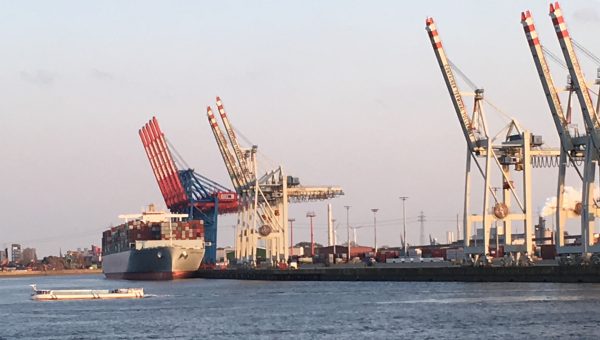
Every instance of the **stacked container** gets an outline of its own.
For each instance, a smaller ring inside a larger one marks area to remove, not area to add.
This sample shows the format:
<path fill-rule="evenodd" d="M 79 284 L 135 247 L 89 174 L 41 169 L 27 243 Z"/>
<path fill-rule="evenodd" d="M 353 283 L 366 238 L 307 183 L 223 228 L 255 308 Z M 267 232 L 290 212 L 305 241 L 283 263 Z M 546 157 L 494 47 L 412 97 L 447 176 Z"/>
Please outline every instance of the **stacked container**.
<path fill-rule="evenodd" d="M 102 247 L 103 255 L 112 254 L 135 248 L 135 241 L 158 240 L 192 240 L 204 238 L 204 222 L 201 220 L 196 220 L 180 222 L 144 222 L 139 220 L 135 220 L 111 228 L 103 232 L 102 239 Z"/>

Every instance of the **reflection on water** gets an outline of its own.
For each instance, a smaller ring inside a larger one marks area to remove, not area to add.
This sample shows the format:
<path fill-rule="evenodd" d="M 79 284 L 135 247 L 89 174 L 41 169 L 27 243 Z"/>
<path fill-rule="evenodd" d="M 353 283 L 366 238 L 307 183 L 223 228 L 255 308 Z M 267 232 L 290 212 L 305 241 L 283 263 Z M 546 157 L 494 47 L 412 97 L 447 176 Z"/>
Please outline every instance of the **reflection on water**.
<path fill-rule="evenodd" d="M 209 280 L 198 279 L 160 282 L 109 281 L 99 275 L 70 277 L 51 277 L 0 279 L 0 338 L 15 339 L 84 339 L 175 338 L 182 339 L 285 338 L 388 338 L 392 336 L 407 338 L 480 338 L 484 337 L 537 338 L 542 337 L 597 338 L 599 321 L 600 284 L 507 283 L 343 282 L 284 282 Z M 149 297 L 145 299 L 35 302 L 30 300 L 31 283 L 36 283 L 40 289 L 50 288 L 65 289 L 143 287 Z"/>

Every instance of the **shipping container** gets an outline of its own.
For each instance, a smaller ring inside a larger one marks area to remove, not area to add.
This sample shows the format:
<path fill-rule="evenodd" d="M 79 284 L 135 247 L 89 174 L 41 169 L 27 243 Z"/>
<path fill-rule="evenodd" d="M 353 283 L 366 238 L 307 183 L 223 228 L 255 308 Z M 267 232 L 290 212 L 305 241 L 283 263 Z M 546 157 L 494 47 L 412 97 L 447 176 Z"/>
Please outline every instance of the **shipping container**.
<path fill-rule="evenodd" d="M 464 252 L 463 248 L 450 248 L 446 249 L 446 260 L 451 261 L 460 261 L 464 259 Z"/>
<path fill-rule="evenodd" d="M 104 231 L 102 235 L 102 247 L 104 251 L 110 253 L 117 252 L 128 249 L 135 246 L 135 241 L 152 240 L 183 240 L 200 239 L 204 237 L 204 223 L 200 220 L 180 222 L 173 222 L 170 227 L 168 222 L 153 222 L 131 221 Z"/>
<path fill-rule="evenodd" d="M 556 249 L 555 245 L 551 244 L 547 244 L 549 245 L 541 245 L 540 248 L 540 257 L 545 260 L 550 260 L 555 259 L 556 255 Z"/>

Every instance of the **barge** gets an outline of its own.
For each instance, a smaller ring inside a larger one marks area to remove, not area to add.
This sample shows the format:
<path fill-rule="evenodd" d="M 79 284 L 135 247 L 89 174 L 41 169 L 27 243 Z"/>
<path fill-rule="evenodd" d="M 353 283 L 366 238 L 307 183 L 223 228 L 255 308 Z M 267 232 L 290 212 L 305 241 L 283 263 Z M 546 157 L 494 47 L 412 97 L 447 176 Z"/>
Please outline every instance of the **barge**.
<path fill-rule="evenodd" d="M 144 292 L 143 288 L 122 288 L 111 290 L 51 290 L 37 289 L 35 284 L 31 285 L 33 292 L 31 298 L 33 300 L 40 301 L 63 300 L 83 300 L 106 299 L 125 299 L 144 298 Z"/>

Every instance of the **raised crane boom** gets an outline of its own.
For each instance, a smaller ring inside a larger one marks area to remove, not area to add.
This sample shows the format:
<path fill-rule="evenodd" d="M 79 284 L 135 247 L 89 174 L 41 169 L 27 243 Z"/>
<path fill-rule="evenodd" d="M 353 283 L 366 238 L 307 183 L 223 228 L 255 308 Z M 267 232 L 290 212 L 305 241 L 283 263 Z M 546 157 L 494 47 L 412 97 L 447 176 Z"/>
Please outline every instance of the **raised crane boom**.
<path fill-rule="evenodd" d="M 479 150 L 478 139 L 473 132 L 473 126 L 472 121 L 469 116 L 461 94 L 456 82 L 452 69 L 443 47 L 435 24 L 433 18 L 426 18 L 426 29 L 429 35 L 438 63 L 440 67 L 454 107 L 460 122 L 461 127 L 465 136 L 469 150 L 473 152 Z"/>
<path fill-rule="evenodd" d="M 140 137 L 144 146 L 152 168 L 168 208 L 172 208 L 177 205 L 187 202 L 188 198 L 179 177 L 178 172 L 166 143 L 164 136 L 154 116 L 139 132 Z"/>
<path fill-rule="evenodd" d="M 207 106 L 207 113 L 208 119 L 216 141 L 230 177 L 235 188 L 236 192 L 240 193 L 242 187 L 246 185 L 247 183 L 241 174 L 229 149 L 226 141 L 219 127 L 211 108 Z"/>
<path fill-rule="evenodd" d="M 169 195 L 167 186 L 164 182 L 165 175 L 160 167 L 159 167 L 157 158 L 151 145 L 148 136 L 147 132 L 145 127 L 139 130 L 139 135 L 142 142 L 148 159 L 162 195 L 167 205 L 169 204 L 167 196 Z"/>
<path fill-rule="evenodd" d="M 216 96 L 216 103 L 224 126 L 235 155 L 240 170 L 242 175 L 247 183 L 253 180 L 252 179 L 251 172 L 246 162 L 245 158 L 234 131 L 230 123 L 220 97 Z"/>
<path fill-rule="evenodd" d="M 571 78 L 572 84 L 576 92 L 582 111 L 588 134 L 591 135 L 596 148 L 600 147 L 600 141 L 597 136 L 596 132 L 600 130 L 600 124 L 582 71 L 579 64 L 578 59 L 575 53 L 573 46 L 559 3 L 555 2 L 554 4 L 550 4 L 550 16 L 552 20 Z"/>
<path fill-rule="evenodd" d="M 550 14 L 571 78 L 572 86 L 577 95 L 580 105 L 586 127 L 588 142 L 584 164 L 584 170 L 582 196 L 581 229 L 581 250 L 582 254 L 586 254 L 592 244 L 597 210 L 597 205 L 594 197 L 595 183 L 595 176 L 598 158 L 598 153 L 600 146 L 600 141 L 598 133 L 600 130 L 600 124 L 582 71 L 573 47 L 573 43 L 570 37 L 559 3 L 550 4 Z"/>
<path fill-rule="evenodd" d="M 238 210 L 238 231 L 236 235 L 236 258 L 241 261 L 256 261 L 257 248 L 261 242 L 264 246 L 267 258 L 276 262 L 285 262 L 289 253 L 287 232 L 288 212 L 289 202 L 310 201 L 331 198 L 343 194 L 341 188 L 332 186 L 318 187 L 302 187 L 298 178 L 286 175 L 281 166 L 266 172 L 258 178 L 257 146 L 253 146 L 249 158 L 241 147 L 220 98 L 217 96 L 217 105 L 224 126 L 231 144 L 230 148 L 210 108 L 207 109 L 210 124 L 232 180 L 236 180 L 241 184 L 237 189 L 241 203 Z"/>
<path fill-rule="evenodd" d="M 521 22 L 530 47 L 533 58 L 551 113 L 564 150 L 569 151 L 574 148 L 574 144 L 568 129 L 568 122 L 565 117 L 557 90 L 552 79 L 550 71 L 544 55 L 544 53 L 530 12 L 526 11 L 521 13 Z"/>

